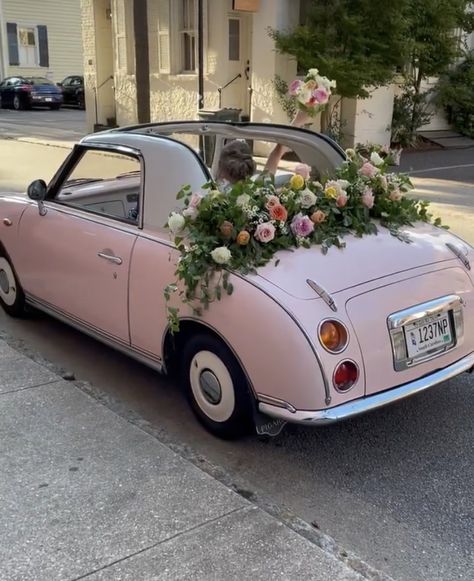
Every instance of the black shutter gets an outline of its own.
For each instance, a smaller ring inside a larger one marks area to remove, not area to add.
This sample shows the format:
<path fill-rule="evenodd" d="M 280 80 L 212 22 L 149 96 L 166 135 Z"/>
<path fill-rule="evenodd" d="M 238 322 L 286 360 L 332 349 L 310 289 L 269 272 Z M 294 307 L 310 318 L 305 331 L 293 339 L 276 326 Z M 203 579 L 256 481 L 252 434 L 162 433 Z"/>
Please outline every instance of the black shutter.
<path fill-rule="evenodd" d="M 7 23 L 7 37 L 8 41 L 9 61 L 10 66 L 16 66 L 20 65 L 19 60 L 18 40 L 17 35 L 17 25 L 14 23 Z"/>
<path fill-rule="evenodd" d="M 36 26 L 38 31 L 39 51 L 39 65 L 42 67 L 49 67 L 48 37 L 47 32 L 47 27 L 43 25 Z"/>

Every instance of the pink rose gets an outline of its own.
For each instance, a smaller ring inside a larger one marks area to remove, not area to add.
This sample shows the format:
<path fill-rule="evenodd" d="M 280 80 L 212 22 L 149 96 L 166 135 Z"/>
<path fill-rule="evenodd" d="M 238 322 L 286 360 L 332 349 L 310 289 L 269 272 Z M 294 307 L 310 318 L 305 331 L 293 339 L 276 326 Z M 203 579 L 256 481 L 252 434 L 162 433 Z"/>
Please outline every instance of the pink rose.
<path fill-rule="evenodd" d="M 302 176 L 305 180 L 309 179 L 311 169 L 309 165 L 305 164 L 298 164 L 295 169 L 294 172 L 296 174 Z"/>
<path fill-rule="evenodd" d="M 341 193 L 336 199 L 336 206 L 339 208 L 341 208 L 345 207 L 348 201 L 348 197 L 346 193 Z"/>
<path fill-rule="evenodd" d="M 277 196 L 271 195 L 270 194 L 267 198 L 267 203 L 266 201 L 265 207 L 268 209 L 266 210 L 270 210 L 275 206 L 280 204 L 280 200 Z"/>
<path fill-rule="evenodd" d="M 306 237 L 312 233 L 314 229 L 314 224 L 309 217 L 304 215 L 300 213 L 293 218 L 291 225 L 291 229 L 293 233 L 296 237 Z"/>
<path fill-rule="evenodd" d="M 290 84 L 289 89 L 288 93 L 292 96 L 296 96 L 298 95 L 302 85 L 305 84 L 301 81 L 299 80 L 295 80 Z"/>
<path fill-rule="evenodd" d="M 319 88 L 313 92 L 313 97 L 315 98 L 316 102 L 323 105 L 327 103 L 329 99 L 329 95 L 327 91 L 323 88 Z"/>
<path fill-rule="evenodd" d="M 374 177 L 379 173 L 379 169 L 377 168 L 369 162 L 366 162 L 360 169 L 359 171 L 360 175 L 370 178 Z"/>
<path fill-rule="evenodd" d="M 389 195 L 390 200 L 396 202 L 400 201 L 402 197 L 402 192 L 401 194 L 400 190 L 396 189 L 397 190 L 392 191 Z"/>
<path fill-rule="evenodd" d="M 275 227 L 270 222 L 266 222 L 258 225 L 255 232 L 254 236 L 256 240 L 263 243 L 267 243 L 274 239 L 275 233 Z"/>
<path fill-rule="evenodd" d="M 202 201 L 202 197 L 201 195 L 197 193 L 193 193 L 190 200 L 189 205 L 189 207 L 193 208 L 197 208 L 201 202 Z"/>
<path fill-rule="evenodd" d="M 369 209 L 372 209 L 374 205 L 375 199 L 372 188 L 366 188 L 362 196 L 362 202 L 365 207 Z"/>

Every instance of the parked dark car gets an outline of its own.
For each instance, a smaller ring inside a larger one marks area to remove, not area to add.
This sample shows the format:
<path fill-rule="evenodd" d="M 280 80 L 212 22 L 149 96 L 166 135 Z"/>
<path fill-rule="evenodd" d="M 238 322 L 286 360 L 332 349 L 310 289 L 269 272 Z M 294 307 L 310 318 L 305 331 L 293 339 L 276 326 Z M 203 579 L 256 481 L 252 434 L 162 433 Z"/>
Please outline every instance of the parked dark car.
<path fill-rule="evenodd" d="M 52 109 L 59 109 L 63 101 L 62 89 L 46 78 L 38 77 L 7 77 L 0 84 L 0 107 L 12 107 L 16 110 L 28 109 L 34 106 L 46 106 Z"/>
<path fill-rule="evenodd" d="M 84 88 L 84 80 L 82 76 L 74 75 L 65 78 L 62 82 L 58 83 L 58 86 L 62 88 L 63 94 L 64 104 L 77 106 L 81 109 L 85 109 Z"/>

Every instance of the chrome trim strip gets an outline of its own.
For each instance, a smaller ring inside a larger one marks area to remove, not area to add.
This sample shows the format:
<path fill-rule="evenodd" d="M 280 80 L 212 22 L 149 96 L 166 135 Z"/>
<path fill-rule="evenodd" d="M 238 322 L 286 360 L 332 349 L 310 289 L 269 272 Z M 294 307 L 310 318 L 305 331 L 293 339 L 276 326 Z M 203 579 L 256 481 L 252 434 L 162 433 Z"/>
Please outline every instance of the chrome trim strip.
<path fill-rule="evenodd" d="M 310 279 L 305 280 L 309 286 L 318 294 L 331 309 L 332 311 L 337 312 L 337 307 L 336 303 L 332 297 L 324 288 L 319 285 L 314 281 Z"/>
<path fill-rule="evenodd" d="M 447 248 L 452 251 L 455 256 L 461 261 L 467 270 L 471 270 L 471 265 L 468 258 L 467 257 L 462 251 L 459 247 L 452 243 L 448 242 L 449 243 L 446 243 Z"/>
<path fill-rule="evenodd" d="M 422 392 L 443 382 L 453 378 L 464 372 L 471 370 L 474 366 L 474 352 L 445 368 L 417 380 L 383 392 L 345 403 L 330 409 L 311 411 L 298 410 L 293 414 L 286 409 L 265 403 L 259 403 L 259 410 L 263 413 L 273 417 L 282 419 L 289 422 L 310 425 L 324 425 L 348 419 L 367 412 L 372 411 Z"/>
<path fill-rule="evenodd" d="M 276 406 L 277 407 L 285 409 L 291 413 L 296 413 L 296 408 L 289 403 L 283 400 L 270 396 L 258 393 L 257 396 L 258 402 Z"/>
<path fill-rule="evenodd" d="M 392 314 L 388 318 L 389 330 L 397 329 L 411 323 L 429 316 L 461 307 L 463 304 L 463 300 L 457 295 L 450 295 L 420 304 Z"/>
<path fill-rule="evenodd" d="M 127 344 L 119 339 L 104 333 L 98 329 L 66 313 L 43 301 L 25 293 L 26 302 L 30 305 L 61 321 L 101 342 L 154 369 L 159 372 L 163 372 L 163 362 L 159 357 Z"/>

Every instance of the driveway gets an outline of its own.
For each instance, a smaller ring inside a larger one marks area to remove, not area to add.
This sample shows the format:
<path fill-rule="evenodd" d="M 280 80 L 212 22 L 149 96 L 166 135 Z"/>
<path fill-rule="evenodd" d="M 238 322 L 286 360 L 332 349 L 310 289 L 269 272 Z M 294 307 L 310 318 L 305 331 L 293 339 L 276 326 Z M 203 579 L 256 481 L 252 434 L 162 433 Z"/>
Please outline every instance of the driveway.
<path fill-rule="evenodd" d="M 27 111 L 16 111 L 9 109 L 0 109 L 0 138 L 6 139 L 32 138 L 41 140 L 56 141 L 76 141 L 86 134 L 86 122 L 85 111 L 69 108 L 62 108 L 57 111 L 52 111 L 48 109 L 34 109 Z"/>

